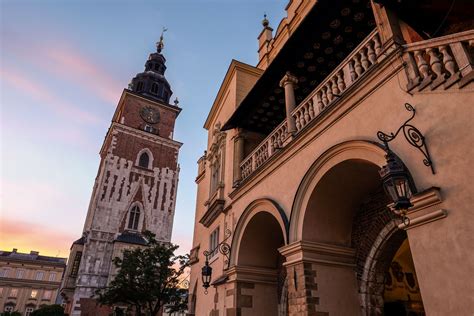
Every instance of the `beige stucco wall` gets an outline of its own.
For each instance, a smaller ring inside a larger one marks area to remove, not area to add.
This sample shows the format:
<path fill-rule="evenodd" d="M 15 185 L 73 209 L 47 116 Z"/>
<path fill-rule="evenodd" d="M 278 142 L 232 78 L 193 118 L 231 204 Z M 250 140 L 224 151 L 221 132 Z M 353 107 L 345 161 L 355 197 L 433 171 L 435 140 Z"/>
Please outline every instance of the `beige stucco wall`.
<path fill-rule="evenodd" d="M 207 297 L 203 292 L 200 281 L 200 269 L 204 262 L 202 251 L 209 248 L 208 241 L 210 232 L 220 224 L 221 230 L 221 241 L 225 225 L 233 231 L 244 210 L 255 200 L 265 198 L 271 199 L 280 205 L 289 220 L 292 213 L 301 210 L 292 210 L 299 185 L 312 164 L 331 147 L 345 142 L 358 141 L 377 141 L 376 131 L 393 132 L 411 115 L 403 108 L 406 101 L 416 108 L 417 114 L 412 122 L 425 136 L 436 172 L 432 174 L 430 169 L 423 164 L 421 153 L 411 146 L 400 136 L 390 144 L 392 150 L 405 162 L 413 177 L 419 192 L 434 187 L 441 187 L 442 203 L 435 207 L 447 210 L 448 217 L 407 230 L 425 309 L 427 315 L 466 315 L 473 312 L 474 300 L 474 283 L 466 280 L 474 270 L 474 257 L 469 251 L 474 243 L 474 214 L 471 209 L 474 204 L 474 190 L 471 184 L 474 174 L 472 167 L 474 124 L 474 84 L 470 83 L 461 89 L 456 85 L 446 90 L 440 89 L 409 93 L 405 91 L 407 80 L 400 59 L 394 55 L 359 83 L 328 111 L 284 149 L 282 153 L 275 157 L 235 191 L 232 187 L 233 142 L 234 130 L 227 131 L 224 192 L 226 213 L 221 213 L 210 227 L 206 228 L 198 222 L 206 210 L 204 203 L 209 194 L 209 169 L 198 184 L 196 219 L 193 246 L 200 245 L 199 261 L 191 270 L 191 289 L 198 280 L 196 315 L 207 315 L 214 307 L 221 311 L 235 306 L 235 302 L 228 299 L 214 302 L 212 287 Z M 320 283 L 321 309 L 337 316 L 341 306 L 336 299 L 332 299 L 337 292 L 329 279 Z M 225 101 L 219 104 L 220 109 L 210 125 L 227 120 L 235 109 L 235 103 Z M 224 274 L 224 258 L 221 254 L 212 264 L 214 278 Z M 264 313 L 256 304 L 251 314 Z M 296 241 L 296 237 L 290 235 L 290 243 Z M 346 157 L 352 158 L 349 150 Z M 209 136 L 209 147 L 213 139 Z M 235 85 L 230 89 L 239 89 Z M 292 227 L 298 223 L 289 223 Z"/>

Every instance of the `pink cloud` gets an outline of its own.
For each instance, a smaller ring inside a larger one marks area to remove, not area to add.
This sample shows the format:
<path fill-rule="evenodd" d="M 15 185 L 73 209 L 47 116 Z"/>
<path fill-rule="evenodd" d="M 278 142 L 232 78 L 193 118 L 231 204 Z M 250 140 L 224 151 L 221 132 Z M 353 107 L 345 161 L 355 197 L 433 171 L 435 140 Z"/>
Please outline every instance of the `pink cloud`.
<path fill-rule="evenodd" d="M 69 118 L 75 118 L 82 122 L 92 123 L 95 124 L 101 121 L 99 118 L 92 114 L 79 109 L 74 105 L 62 99 L 57 95 L 49 91 L 46 87 L 35 81 L 31 80 L 15 70 L 7 69 L 4 66 L 0 71 L 1 78 L 12 86 L 26 93 L 54 111 Z"/>
<path fill-rule="evenodd" d="M 6 218 L 2 218 L 0 225 L 0 249 L 10 251 L 14 248 L 17 248 L 19 252 L 24 252 L 28 253 L 32 250 L 38 251 L 41 253 L 39 254 L 62 257 L 67 257 L 69 253 L 69 249 L 73 241 L 80 237 L 76 234 L 69 232 L 60 231 L 56 226 L 53 230 L 50 226 L 45 226 L 28 221 L 24 221 Z"/>
<path fill-rule="evenodd" d="M 78 53 L 76 50 L 68 48 L 64 45 L 57 43 L 54 45 L 48 45 L 48 48 L 42 51 L 43 55 L 52 62 L 52 68 L 49 68 L 64 79 L 74 81 L 85 87 L 89 90 L 95 92 L 102 100 L 111 103 L 114 107 L 119 98 L 123 85 L 108 74 L 108 71 L 99 67 L 87 57 Z"/>

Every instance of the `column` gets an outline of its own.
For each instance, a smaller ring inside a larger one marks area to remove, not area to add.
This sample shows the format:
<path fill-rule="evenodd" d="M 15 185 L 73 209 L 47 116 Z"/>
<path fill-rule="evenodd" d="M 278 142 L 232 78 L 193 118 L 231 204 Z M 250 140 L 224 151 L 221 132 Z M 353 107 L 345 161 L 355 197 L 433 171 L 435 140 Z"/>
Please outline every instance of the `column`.
<path fill-rule="evenodd" d="M 239 182 L 240 182 L 242 178 L 242 174 L 241 170 L 240 165 L 244 159 L 244 142 L 245 140 L 243 131 L 241 129 L 237 129 L 237 133 L 234 137 L 234 158 L 233 171 L 234 179 L 233 183 L 235 187 Z"/>
<path fill-rule="evenodd" d="M 295 107 L 296 103 L 294 91 L 296 85 L 298 81 L 296 77 L 291 74 L 290 72 L 286 72 L 285 76 L 281 79 L 280 83 L 280 87 L 283 87 L 285 91 L 285 98 L 286 116 L 287 120 L 288 134 L 293 135 L 296 131 L 296 126 L 294 118 L 291 114 Z"/>

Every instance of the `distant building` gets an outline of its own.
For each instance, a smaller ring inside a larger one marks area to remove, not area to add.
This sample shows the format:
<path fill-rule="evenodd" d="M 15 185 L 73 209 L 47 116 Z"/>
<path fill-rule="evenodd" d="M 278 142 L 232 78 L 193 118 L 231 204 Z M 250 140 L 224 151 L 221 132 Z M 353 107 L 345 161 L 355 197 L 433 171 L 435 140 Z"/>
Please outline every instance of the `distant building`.
<path fill-rule="evenodd" d="M 0 251 L 0 304 L 1 312 L 8 312 L 17 311 L 27 316 L 42 305 L 50 305 L 55 303 L 63 274 L 66 264 L 66 258 L 60 258 L 40 255 L 36 250 L 29 253 L 19 253 L 16 248 L 11 251 Z"/>
<path fill-rule="evenodd" d="M 256 67 L 232 60 L 204 125 L 208 133 L 208 142 L 198 163 L 196 210 L 190 276 L 189 315 L 293 316 L 328 315 L 474 315 L 473 249 L 474 235 L 473 139 L 474 131 L 474 1 L 418 0 L 289 0 L 285 15 L 274 32 L 266 18 L 258 38 L 259 60 Z M 396 212 L 401 209 L 406 216 L 404 223 Z M 381 140 L 388 141 L 390 149 Z M 391 182 L 385 182 L 389 173 Z"/>
<path fill-rule="evenodd" d="M 100 152 L 101 159 L 83 231 L 83 236 L 72 244 L 69 260 L 61 292 L 67 311 L 72 315 L 108 315 L 109 311 L 97 305 L 93 297 L 97 289 L 106 286 L 111 280 L 116 271 L 112 261 L 116 257 L 121 256 L 123 250 L 147 245 L 142 233 L 147 230 L 153 232 L 159 241 L 169 242 L 171 238 L 179 171 L 177 160 L 181 143 L 173 139 L 175 121 L 181 111 L 177 99 L 170 105 L 171 87 L 165 77 L 166 60 L 162 53 L 163 43 L 161 39 L 157 46 L 157 51 L 150 54 L 145 64 L 145 70 L 134 77 L 128 88 L 123 91 Z"/>

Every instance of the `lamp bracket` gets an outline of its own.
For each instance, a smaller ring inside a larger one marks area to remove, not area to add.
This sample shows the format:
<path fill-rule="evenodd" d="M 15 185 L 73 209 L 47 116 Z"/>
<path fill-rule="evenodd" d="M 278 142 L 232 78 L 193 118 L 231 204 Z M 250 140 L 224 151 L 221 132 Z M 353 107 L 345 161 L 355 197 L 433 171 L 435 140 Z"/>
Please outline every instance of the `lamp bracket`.
<path fill-rule="evenodd" d="M 416 111 L 414 107 L 409 103 L 405 103 L 405 107 L 407 111 L 412 112 L 411 117 L 402 124 L 395 133 L 392 132 L 388 134 L 378 130 L 377 135 L 378 139 L 383 142 L 387 150 L 389 150 L 388 143 L 395 139 L 401 131 L 402 131 L 405 138 L 409 144 L 416 148 L 422 153 L 424 157 L 423 162 L 425 166 L 430 167 L 433 174 L 435 174 L 434 167 L 428 149 L 425 138 L 421 132 L 413 125 L 409 123 L 416 116 Z"/>
<path fill-rule="evenodd" d="M 209 258 L 216 250 L 220 253 L 225 257 L 224 263 L 226 267 L 226 270 L 229 266 L 230 262 L 230 257 L 231 247 L 226 241 L 231 237 L 232 233 L 229 229 L 225 229 L 225 237 L 223 241 L 221 242 L 214 248 L 213 249 L 204 251 L 203 253 L 206 258 L 207 262 Z"/>

